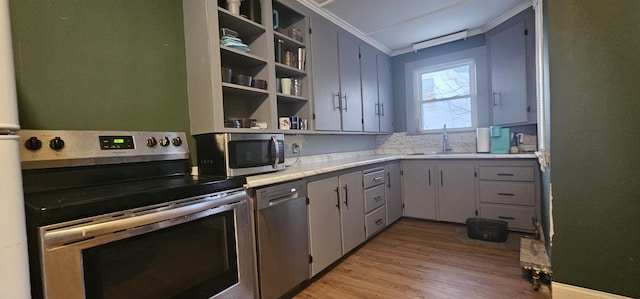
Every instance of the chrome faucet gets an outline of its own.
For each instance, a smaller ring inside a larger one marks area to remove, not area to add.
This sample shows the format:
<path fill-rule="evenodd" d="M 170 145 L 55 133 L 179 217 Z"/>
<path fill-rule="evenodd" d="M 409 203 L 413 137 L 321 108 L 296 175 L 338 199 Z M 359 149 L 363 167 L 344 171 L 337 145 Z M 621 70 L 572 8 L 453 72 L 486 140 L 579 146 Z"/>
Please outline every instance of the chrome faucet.
<path fill-rule="evenodd" d="M 443 154 L 445 154 L 453 149 L 450 146 L 448 138 L 448 134 L 446 130 L 446 124 L 444 124 L 443 129 Z"/>

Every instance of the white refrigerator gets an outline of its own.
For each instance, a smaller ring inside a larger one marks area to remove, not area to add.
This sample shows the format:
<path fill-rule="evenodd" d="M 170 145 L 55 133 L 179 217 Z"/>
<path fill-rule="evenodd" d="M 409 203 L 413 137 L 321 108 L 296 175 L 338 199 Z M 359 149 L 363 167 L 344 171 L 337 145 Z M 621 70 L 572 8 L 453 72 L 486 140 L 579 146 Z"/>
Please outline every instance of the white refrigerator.
<path fill-rule="evenodd" d="M 29 272 L 22 181 L 20 162 L 18 137 L 15 133 L 19 128 L 12 46 L 11 37 L 9 7 L 9 0 L 0 0 L 0 298 L 13 298 L 17 299 L 30 298 Z"/>

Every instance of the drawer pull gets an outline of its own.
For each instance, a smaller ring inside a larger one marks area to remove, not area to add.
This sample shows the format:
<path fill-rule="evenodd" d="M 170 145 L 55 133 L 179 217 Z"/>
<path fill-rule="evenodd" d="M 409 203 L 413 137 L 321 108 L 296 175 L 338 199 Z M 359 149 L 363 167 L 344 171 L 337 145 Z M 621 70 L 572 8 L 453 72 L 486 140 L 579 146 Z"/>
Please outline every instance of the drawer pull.
<path fill-rule="evenodd" d="M 499 219 L 510 220 L 515 220 L 515 217 L 499 216 L 498 217 Z"/>
<path fill-rule="evenodd" d="M 503 196 L 515 196 L 515 194 L 513 193 L 503 193 L 499 192 L 498 195 Z"/>
<path fill-rule="evenodd" d="M 373 199 L 376 201 L 376 202 L 382 200 L 382 196 L 378 196 Z"/>
<path fill-rule="evenodd" d="M 376 177 L 374 178 L 373 179 L 374 183 L 375 182 L 379 181 L 383 179 L 383 177 Z"/>
<path fill-rule="evenodd" d="M 375 224 L 380 225 L 383 221 L 383 219 L 379 218 L 381 219 L 377 219 L 375 222 Z"/>
<path fill-rule="evenodd" d="M 498 176 L 507 176 L 511 177 L 515 175 L 512 173 L 497 173 Z"/>

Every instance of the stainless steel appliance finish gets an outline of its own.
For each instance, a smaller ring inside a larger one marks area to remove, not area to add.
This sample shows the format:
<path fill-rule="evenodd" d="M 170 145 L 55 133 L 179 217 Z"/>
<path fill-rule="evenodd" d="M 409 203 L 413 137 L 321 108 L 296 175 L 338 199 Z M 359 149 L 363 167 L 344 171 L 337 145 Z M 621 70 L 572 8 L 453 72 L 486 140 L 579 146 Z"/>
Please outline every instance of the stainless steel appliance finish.
<path fill-rule="evenodd" d="M 134 131 L 83 131 L 61 130 L 20 130 L 21 156 L 22 169 L 32 169 L 81 166 L 121 163 L 174 160 L 179 159 L 188 159 L 189 151 L 186 134 L 182 132 L 156 132 Z"/>
<path fill-rule="evenodd" d="M 259 261 L 259 268 L 260 294 L 262 299 L 279 298 L 310 277 L 308 232 L 307 197 L 306 181 L 298 180 L 256 190 L 257 234 L 257 241 Z"/>
<path fill-rule="evenodd" d="M 205 134 L 195 136 L 197 144 L 198 170 L 200 174 L 223 175 L 230 177 L 237 176 L 243 176 L 275 171 L 285 169 L 284 148 L 284 134 L 258 134 L 220 133 L 218 134 Z"/>
<path fill-rule="evenodd" d="M 23 175 L 33 298 L 251 298 L 257 295 L 254 248 L 251 233 L 250 210 L 242 177 L 231 178 L 216 176 L 191 176 L 184 133 L 168 132 L 64 131 L 26 131 L 21 131 Z"/>

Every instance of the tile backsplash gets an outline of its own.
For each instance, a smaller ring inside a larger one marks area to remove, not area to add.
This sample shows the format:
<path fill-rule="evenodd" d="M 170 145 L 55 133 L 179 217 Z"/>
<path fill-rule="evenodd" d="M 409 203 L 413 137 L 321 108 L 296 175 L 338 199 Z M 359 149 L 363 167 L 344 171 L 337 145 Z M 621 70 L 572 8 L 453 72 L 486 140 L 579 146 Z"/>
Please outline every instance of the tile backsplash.
<path fill-rule="evenodd" d="M 440 153 L 443 147 L 443 138 L 442 134 L 408 134 L 404 132 L 387 135 L 381 135 L 376 137 L 377 149 L 378 154 L 407 154 L 429 152 L 434 151 Z M 476 132 L 451 132 L 448 133 L 451 152 L 456 153 L 471 153 L 476 151 Z"/>

